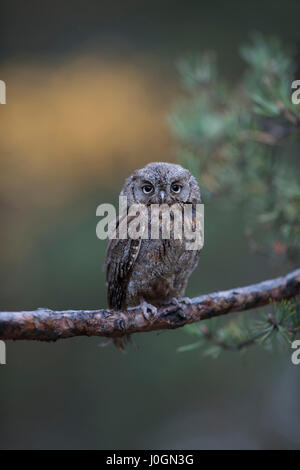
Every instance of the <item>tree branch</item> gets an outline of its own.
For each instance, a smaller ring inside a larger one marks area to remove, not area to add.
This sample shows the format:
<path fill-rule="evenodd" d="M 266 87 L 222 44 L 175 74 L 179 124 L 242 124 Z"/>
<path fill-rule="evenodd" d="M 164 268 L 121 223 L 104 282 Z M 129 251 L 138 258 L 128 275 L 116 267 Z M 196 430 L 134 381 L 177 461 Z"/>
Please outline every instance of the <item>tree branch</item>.
<path fill-rule="evenodd" d="M 175 329 L 191 323 L 237 311 L 242 311 L 266 305 L 272 300 L 277 301 L 294 297 L 300 293 L 300 268 L 285 276 L 240 288 L 203 295 L 192 299 L 188 302 L 181 298 L 175 303 L 160 308 L 157 316 L 147 321 L 139 309 L 119 312 L 103 309 L 90 311 L 80 310 L 55 311 L 43 308 L 34 311 L 14 312 L 0 312 L 0 340 L 33 340 L 50 341 L 77 336 L 99 336 L 116 338 L 128 334 L 166 329 Z"/>

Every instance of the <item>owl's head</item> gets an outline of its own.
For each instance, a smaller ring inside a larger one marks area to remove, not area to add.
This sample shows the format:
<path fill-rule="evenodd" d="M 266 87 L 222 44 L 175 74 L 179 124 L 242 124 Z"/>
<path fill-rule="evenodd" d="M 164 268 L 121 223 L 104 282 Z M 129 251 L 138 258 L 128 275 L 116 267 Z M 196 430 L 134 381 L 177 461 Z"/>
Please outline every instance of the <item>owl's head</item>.
<path fill-rule="evenodd" d="M 194 203 L 200 203 L 201 199 L 199 186 L 196 180 L 187 169 L 185 169 L 180 165 L 162 162 L 154 162 L 148 164 L 143 168 L 135 171 L 126 181 L 121 193 L 122 196 L 126 196 L 128 201 L 128 205 L 138 203 L 147 205 L 154 204 Z"/>

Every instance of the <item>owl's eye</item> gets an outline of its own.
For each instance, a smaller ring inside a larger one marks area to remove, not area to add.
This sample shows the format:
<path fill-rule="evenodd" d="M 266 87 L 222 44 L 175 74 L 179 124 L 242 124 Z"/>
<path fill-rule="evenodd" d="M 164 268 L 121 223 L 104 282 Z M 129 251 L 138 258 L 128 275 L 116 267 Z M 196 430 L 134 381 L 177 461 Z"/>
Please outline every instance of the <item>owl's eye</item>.
<path fill-rule="evenodd" d="M 149 184 L 147 184 L 143 186 L 142 189 L 145 195 L 146 194 L 150 194 L 153 190 L 153 188 L 154 190 L 153 185 Z"/>
<path fill-rule="evenodd" d="M 177 194 L 180 193 L 180 192 L 182 188 L 179 184 L 175 183 L 174 182 L 171 186 L 172 191 Z"/>

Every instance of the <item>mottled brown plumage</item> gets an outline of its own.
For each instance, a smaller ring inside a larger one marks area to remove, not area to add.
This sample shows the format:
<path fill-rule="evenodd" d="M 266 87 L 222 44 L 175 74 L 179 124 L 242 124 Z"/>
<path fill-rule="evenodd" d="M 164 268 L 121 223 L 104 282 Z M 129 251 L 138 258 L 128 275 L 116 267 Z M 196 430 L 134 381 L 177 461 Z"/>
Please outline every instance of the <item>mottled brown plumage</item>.
<path fill-rule="evenodd" d="M 117 310 L 140 306 L 147 317 L 149 309 L 155 314 L 157 307 L 175 298 L 183 296 L 190 275 L 197 265 L 199 257 L 199 250 L 187 250 L 184 241 L 172 238 L 165 240 L 160 237 L 156 240 L 150 239 L 114 239 L 109 241 L 106 258 L 106 267 L 108 294 L 108 303 L 110 308 Z M 152 204 L 165 204 L 172 205 L 178 202 L 181 206 L 185 203 L 192 203 L 196 204 L 201 202 L 200 191 L 196 180 L 189 171 L 178 165 L 160 162 L 154 162 L 134 172 L 126 181 L 120 195 L 127 197 L 128 206 L 139 203 L 146 205 L 150 209 Z"/>

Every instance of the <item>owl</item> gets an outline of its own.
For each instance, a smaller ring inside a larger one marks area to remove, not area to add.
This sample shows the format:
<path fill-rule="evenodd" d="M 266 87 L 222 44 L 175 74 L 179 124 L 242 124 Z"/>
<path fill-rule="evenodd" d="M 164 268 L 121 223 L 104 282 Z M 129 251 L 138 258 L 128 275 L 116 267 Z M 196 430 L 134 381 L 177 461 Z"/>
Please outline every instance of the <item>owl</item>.
<path fill-rule="evenodd" d="M 130 239 L 132 238 L 123 239 L 117 238 L 109 240 L 105 262 L 108 293 L 108 304 L 111 309 L 120 310 L 140 308 L 147 319 L 152 315 L 156 316 L 158 307 L 184 295 L 188 279 L 198 263 L 200 250 L 187 250 L 183 239 L 170 238 L 165 240 L 161 235 L 156 239 L 149 238 Z M 171 206 L 175 204 L 182 206 L 186 203 L 197 204 L 201 203 L 200 189 L 196 180 L 188 170 L 179 165 L 161 162 L 148 163 L 144 168 L 134 171 L 126 181 L 122 190 L 120 196 L 126 196 L 128 208 L 134 204 L 142 204 L 150 210 L 151 206 L 155 204 Z M 151 232 L 151 217 L 149 217 L 149 232 Z"/>

